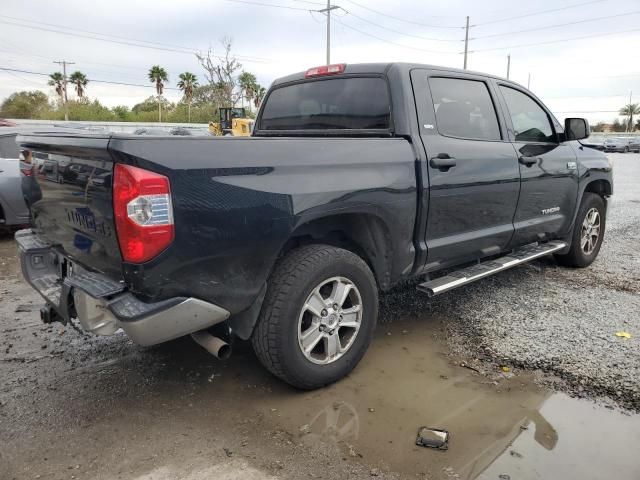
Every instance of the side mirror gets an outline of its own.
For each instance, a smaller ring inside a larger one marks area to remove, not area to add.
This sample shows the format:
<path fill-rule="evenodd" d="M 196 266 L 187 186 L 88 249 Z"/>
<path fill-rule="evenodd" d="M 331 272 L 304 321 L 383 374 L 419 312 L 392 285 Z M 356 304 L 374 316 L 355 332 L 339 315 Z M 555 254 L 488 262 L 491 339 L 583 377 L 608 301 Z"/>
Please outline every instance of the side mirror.
<path fill-rule="evenodd" d="M 583 118 L 565 118 L 565 136 L 566 140 L 580 140 L 586 138 L 590 135 L 590 129 L 589 124 L 587 120 Z"/>

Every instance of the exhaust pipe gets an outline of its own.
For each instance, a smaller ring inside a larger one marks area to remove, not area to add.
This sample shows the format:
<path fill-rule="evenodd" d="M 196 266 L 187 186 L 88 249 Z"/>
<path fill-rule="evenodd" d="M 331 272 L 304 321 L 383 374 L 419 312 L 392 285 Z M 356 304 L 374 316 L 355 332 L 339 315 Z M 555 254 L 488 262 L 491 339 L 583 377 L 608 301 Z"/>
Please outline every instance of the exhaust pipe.
<path fill-rule="evenodd" d="M 230 357 L 232 350 L 231 346 L 221 339 L 212 335 L 207 330 L 202 330 L 190 334 L 194 341 L 200 345 L 217 358 L 222 360 L 226 360 Z"/>

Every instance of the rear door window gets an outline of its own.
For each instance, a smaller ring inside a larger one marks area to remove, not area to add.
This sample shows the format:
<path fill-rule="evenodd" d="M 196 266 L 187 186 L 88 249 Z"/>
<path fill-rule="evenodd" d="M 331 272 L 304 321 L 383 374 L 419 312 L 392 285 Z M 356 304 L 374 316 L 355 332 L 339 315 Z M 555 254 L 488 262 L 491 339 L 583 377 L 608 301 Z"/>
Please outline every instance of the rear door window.
<path fill-rule="evenodd" d="M 481 81 L 464 79 L 437 77 L 431 77 L 429 83 L 435 112 L 438 131 L 441 135 L 467 139 L 496 141 L 501 139 L 497 115 L 487 85 Z"/>
<path fill-rule="evenodd" d="M 386 81 L 378 77 L 351 77 L 312 81 L 284 86 L 275 89 L 269 94 L 260 120 L 259 129 L 272 131 L 289 130 L 390 130 L 391 114 L 390 101 Z"/>

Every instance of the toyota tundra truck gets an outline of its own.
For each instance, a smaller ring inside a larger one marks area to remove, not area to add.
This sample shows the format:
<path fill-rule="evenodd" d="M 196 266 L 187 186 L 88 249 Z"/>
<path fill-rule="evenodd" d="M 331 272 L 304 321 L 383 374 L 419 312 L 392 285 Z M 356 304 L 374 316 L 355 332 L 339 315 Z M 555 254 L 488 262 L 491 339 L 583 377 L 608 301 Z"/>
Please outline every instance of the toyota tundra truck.
<path fill-rule="evenodd" d="M 60 174 L 57 182 L 47 175 L 33 175 L 35 199 L 24 193 L 32 214 L 32 227 L 16 234 L 24 277 L 47 301 L 40 314 L 45 322 L 77 320 L 90 333 L 109 335 L 121 329 L 139 345 L 151 345 L 188 335 L 218 357 L 228 357 L 233 339 L 250 340 L 259 360 L 276 376 L 300 389 L 314 389 L 341 379 L 359 363 L 371 341 L 378 313 L 378 293 L 412 277 L 419 292 L 433 296 L 543 256 L 553 255 L 562 266 L 587 267 L 596 259 L 604 237 L 608 199 L 612 194 L 612 165 L 603 153 L 580 145 L 590 132 L 585 119 L 567 118 L 562 125 L 537 97 L 517 83 L 490 75 L 417 64 L 330 64 L 278 79 L 272 84 L 258 113 L 251 137 L 162 137 L 64 132 L 21 135 L 19 147 L 47 160 Z"/>

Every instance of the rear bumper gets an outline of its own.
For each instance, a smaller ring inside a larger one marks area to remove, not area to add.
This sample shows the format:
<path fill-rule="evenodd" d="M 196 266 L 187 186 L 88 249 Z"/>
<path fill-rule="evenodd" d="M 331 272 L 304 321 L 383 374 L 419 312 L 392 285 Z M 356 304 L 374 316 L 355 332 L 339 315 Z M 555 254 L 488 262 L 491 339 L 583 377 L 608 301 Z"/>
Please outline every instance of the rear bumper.
<path fill-rule="evenodd" d="M 111 335 L 121 328 L 135 342 L 141 345 L 157 344 L 207 328 L 224 321 L 230 316 L 228 311 L 214 304 L 192 297 L 175 297 L 155 303 L 145 303 L 126 290 L 124 283 L 115 281 L 102 274 L 87 271 L 72 263 L 34 233 L 30 229 L 17 231 L 15 238 L 18 244 L 23 275 L 30 285 L 40 293 L 57 317 L 64 322 L 77 317 L 85 330 L 100 335 Z"/>

